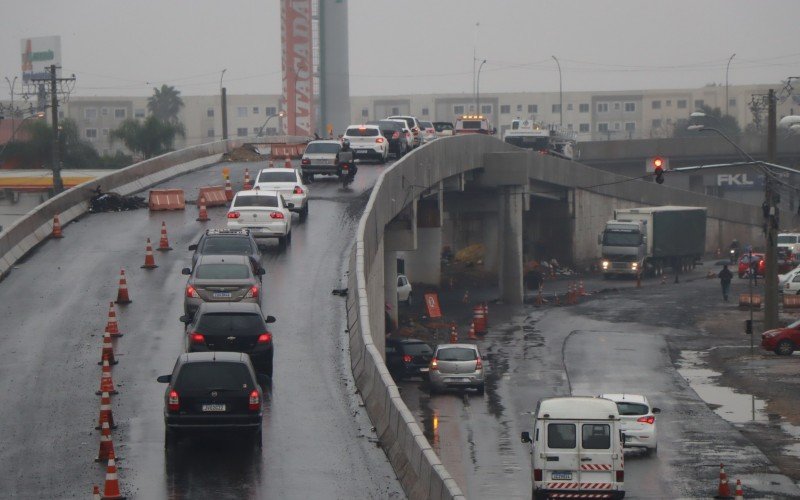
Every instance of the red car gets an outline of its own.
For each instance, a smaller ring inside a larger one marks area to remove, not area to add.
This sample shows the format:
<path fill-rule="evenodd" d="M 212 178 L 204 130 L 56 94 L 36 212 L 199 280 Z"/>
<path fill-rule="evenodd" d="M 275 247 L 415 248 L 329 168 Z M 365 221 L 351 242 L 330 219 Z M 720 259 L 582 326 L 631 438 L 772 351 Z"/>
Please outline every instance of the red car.
<path fill-rule="evenodd" d="M 757 263 L 752 266 L 751 267 L 750 254 L 745 254 L 739 259 L 738 268 L 738 274 L 739 278 L 743 278 L 749 275 L 748 271 L 754 266 L 756 270 L 756 276 L 765 276 L 765 255 L 762 253 L 753 253 L 752 256 L 753 261 Z"/>
<path fill-rule="evenodd" d="M 762 334 L 762 338 L 761 345 L 765 350 L 772 351 L 779 355 L 791 355 L 800 345 L 800 319 L 785 327 L 767 331 Z"/>

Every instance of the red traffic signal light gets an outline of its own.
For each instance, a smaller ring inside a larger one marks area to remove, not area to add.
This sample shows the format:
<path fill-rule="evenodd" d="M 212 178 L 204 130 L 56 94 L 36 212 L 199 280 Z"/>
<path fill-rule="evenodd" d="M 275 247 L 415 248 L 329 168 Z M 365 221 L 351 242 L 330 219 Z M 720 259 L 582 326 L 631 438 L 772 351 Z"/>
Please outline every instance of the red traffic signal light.
<path fill-rule="evenodd" d="M 656 157 L 654 158 L 653 159 L 653 164 L 656 169 L 656 170 L 661 169 L 663 172 L 663 159 L 660 157 Z"/>

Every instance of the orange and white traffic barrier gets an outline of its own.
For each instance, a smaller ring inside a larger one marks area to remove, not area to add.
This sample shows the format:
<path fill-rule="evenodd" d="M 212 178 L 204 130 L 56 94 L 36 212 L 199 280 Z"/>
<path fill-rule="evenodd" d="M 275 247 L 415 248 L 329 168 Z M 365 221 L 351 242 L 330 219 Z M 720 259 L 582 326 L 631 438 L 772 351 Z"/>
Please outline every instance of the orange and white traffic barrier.
<path fill-rule="evenodd" d="M 288 156 L 286 156 L 284 164 L 285 169 L 286 168 L 292 168 L 292 162 L 290 157 Z"/>
<path fill-rule="evenodd" d="M 483 302 L 482 304 L 484 320 L 485 325 L 488 330 L 489 322 L 489 311 L 488 302 Z"/>
<path fill-rule="evenodd" d="M 457 328 L 455 324 L 451 325 L 450 339 L 450 343 L 458 343 L 458 335 Z"/>
<path fill-rule="evenodd" d="M 468 339 L 473 340 L 477 340 L 478 338 L 476 334 L 475 321 L 471 322 L 469 331 L 468 335 Z"/>
<path fill-rule="evenodd" d="M 542 293 L 543 289 L 543 285 L 539 285 L 538 291 L 535 304 L 538 305 L 543 305 L 544 301 Z"/>
<path fill-rule="evenodd" d="M 98 391 L 96 391 L 96 395 L 102 395 L 103 393 L 107 393 L 110 395 L 115 395 L 119 392 L 115 389 L 111 372 L 111 368 L 108 359 L 104 359 L 101 373 L 100 386 Z"/>
<path fill-rule="evenodd" d="M 160 238 L 159 246 L 157 250 L 162 251 L 169 251 L 173 249 L 170 247 L 167 232 L 165 221 L 162 221 L 161 231 Z"/>
<path fill-rule="evenodd" d="M 109 332 L 105 332 L 103 336 L 103 343 L 101 353 L 101 360 L 97 363 L 101 366 L 104 359 L 108 359 L 110 364 L 114 365 L 118 363 L 114 356 L 113 343 L 112 345 L 111 335 Z"/>
<path fill-rule="evenodd" d="M 233 199 L 234 195 L 229 177 L 226 177 L 225 184 L 225 196 L 226 200 L 230 202 Z"/>
<path fill-rule="evenodd" d="M 132 302 L 130 298 L 124 269 L 121 269 L 120 273 L 118 293 L 117 298 L 115 302 L 118 304 L 128 304 Z"/>
<path fill-rule="evenodd" d="M 735 492 L 734 496 L 734 500 L 744 500 L 744 497 L 743 488 L 740 480 L 737 479 Z"/>
<path fill-rule="evenodd" d="M 724 464 L 720 464 L 719 480 L 718 487 L 718 495 L 714 498 L 730 498 L 731 494 L 730 487 L 728 481 L 727 476 L 724 469 Z"/>
<path fill-rule="evenodd" d="M 102 500 L 122 500 L 126 498 L 125 496 L 121 495 L 118 478 L 115 457 L 115 455 L 112 450 L 107 463 L 107 470 L 105 478 L 104 491 L 102 498 Z"/>
<path fill-rule="evenodd" d="M 99 450 L 97 458 L 95 458 L 95 462 L 101 462 L 108 461 L 110 457 L 114 455 L 113 439 L 112 441 L 110 426 L 109 422 L 101 416 L 102 421 L 101 424 L 101 433 Z"/>
<path fill-rule="evenodd" d="M 205 198 L 201 196 L 198 202 L 199 212 L 198 216 L 196 220 L 204 222 L 210 220 L 208 216 Z"/>
<path fill-rule="evenodd" d="M 586 292 L 583 279 L 581 279 L 580 281 L 579 279 L 578 294 L 580 296 L 587 296 L 587 292 Z"/>
<path fill-rule="evenodd" d="M 250 177 L 249 169 L 245 167 L 244 180 L 244 184 L 243 188 L 244 190 L 248 190 L 252 188 L 252 185 Z"/>
<path fill-rule="evenodd" d="M 115 303 L 111 302 L 109 304 L 108 322 L 105 328 L 105 332 L 110 334 L 111 337 L 120 337 L 124 335 L 119 330 L 114 304 Z"/>
<path fill-rule="evenodd" d="M 104 391 L 101 395 L 100 409 L 98 425 L 95 429 L 102 430 L 103 423 L 104 421 L 108 423 L 109 428 L 114 429 L 116 428 L 113 417 L 110 394 Z"/>
<path fill-rule="evenodd" d="M 53 222 L 52 232 L 51 234 L 52 238 L 63 238 L 62 230 L 59 218 L 59 214 L 55 214 Z"/>
<path fill-rule="evenodd" d="M 472 327 L 476 333 L 486 334 L 487 331 L 483 307 L 481 304 L 476 304 L 473 308 L 473 312 Z"/>
<path fill-rule="evenodd" d="M 145 263 L 140 268 L 147 269 L 153 269 L 159 267 L 155 263 L 152 245 L 150 239 L 151 238 L 147 238 L 146 244 L 146 248 Z"/>

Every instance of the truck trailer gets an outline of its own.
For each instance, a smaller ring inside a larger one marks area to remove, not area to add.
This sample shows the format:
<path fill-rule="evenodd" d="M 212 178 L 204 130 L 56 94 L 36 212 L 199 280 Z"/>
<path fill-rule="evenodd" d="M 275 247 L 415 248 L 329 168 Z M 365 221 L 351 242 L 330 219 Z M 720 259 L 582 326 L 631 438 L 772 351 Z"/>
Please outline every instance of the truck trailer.
<path fill-rule="evenodd" d="M 705 252 L 706 224 L 706 207 L 660 206 L 614 210 L 614 219 L 607 222 L 603 232 L 597 237 L 602 251 L 601 269 L 605 278 L 613 275 L 634 277 L 639 276 L 661 276 L 665 267 L 677 267 L 677 272 L 686 271 L 693 268 L 697 260 L 701 259 Z"/>

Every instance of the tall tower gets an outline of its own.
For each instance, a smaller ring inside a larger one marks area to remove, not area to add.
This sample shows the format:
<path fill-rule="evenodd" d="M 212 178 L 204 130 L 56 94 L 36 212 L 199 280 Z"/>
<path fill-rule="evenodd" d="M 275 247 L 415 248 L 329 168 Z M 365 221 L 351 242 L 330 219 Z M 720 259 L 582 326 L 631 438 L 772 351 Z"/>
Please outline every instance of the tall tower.
<path fill-rule="evenodd" d="M 319 77 L 320 135 L 328 136 L 328 126 L 332 128 L 334 136 L 344 133 L 345 128 L 352 122 L 350 106 L 349 72 L 348 21 L 348 9 L 347 0 L 317 0 L 319 4 L 318 14 L 319 20 Z"/>
<path fill-rule="evenodd" d="M 281 0 L 281 19 L 283 107 L 286 112 L 286 133 L 290 135 L 299 135 L 310 136 L 314 134 L 314 106 L 312 34 L 312 0 Z"/>

